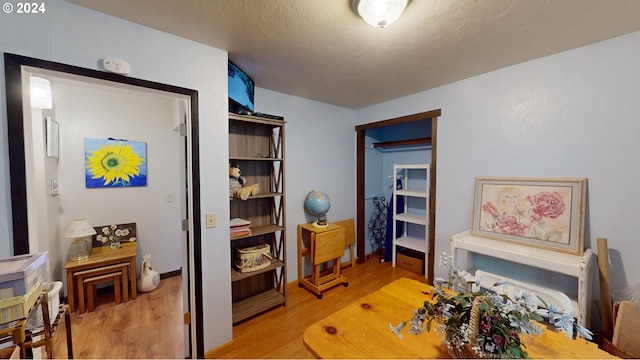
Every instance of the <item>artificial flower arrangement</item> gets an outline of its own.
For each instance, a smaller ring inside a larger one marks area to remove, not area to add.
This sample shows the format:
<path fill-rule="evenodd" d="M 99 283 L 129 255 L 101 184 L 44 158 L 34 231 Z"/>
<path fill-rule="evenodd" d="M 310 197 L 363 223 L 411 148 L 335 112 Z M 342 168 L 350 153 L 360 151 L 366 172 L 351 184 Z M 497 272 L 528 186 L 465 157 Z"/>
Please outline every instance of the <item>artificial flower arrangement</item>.
<path fill-rule="evenodd" d="M 480 279 L 476 279 L 476 291 L 467 291 L 467 285 L 472 285 L 464 279 L 465 273 L 448 265 L 450 258 L 444 252 L 440 258 L 440 265 L 447 266 L 449 273 L 448 279 L 435 279 L 435 302 L 425 301 L 423 306 L 415 310 L 411 320 L 403 322 L 397 326 L 390 325 L 393 332 L 401 338 L 401 332 L 408 323 L 410 324 L 409 333 L 419 335 L 425 330 L 430 331 L 435 319 L 435 328 L 443 340 L 451 356 L 458 358 L 529 358 L 521 338 L 525 335 L 542 335 L 542 328 L 531 321 L 541 321 L 545 319 L 572 337 L 575 329 L 582 337 L 591 340 L 593 334 L 588 330 L 576 324 L 573 314 L 564 314 L 538 298 L 521 291 L 513 300 L 508 296 L 496 293 L 490 289 L 484 290 L 480 288 Z M 504 285 L 505 281 L 499 281 L 492 286 Z"/>

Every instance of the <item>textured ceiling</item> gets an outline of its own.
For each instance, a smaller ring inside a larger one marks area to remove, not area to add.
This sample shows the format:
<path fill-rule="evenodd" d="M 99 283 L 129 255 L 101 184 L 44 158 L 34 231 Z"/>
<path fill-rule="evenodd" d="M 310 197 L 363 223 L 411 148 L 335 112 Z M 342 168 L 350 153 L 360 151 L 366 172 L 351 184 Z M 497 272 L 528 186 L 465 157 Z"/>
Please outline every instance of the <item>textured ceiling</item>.
<path fill-rule="evenodd" d="M 256 86 L 348 108 L 357 109 L 436 87 L 486 72 L 640 30 L 640 0 L 413 0 L 397 22 L 384 29 L 373 28 L 352 12 L 347 0 L 67 0 L 73 3 L 228 51 L 230 59 L 246 71 L 256 82 Z"/>

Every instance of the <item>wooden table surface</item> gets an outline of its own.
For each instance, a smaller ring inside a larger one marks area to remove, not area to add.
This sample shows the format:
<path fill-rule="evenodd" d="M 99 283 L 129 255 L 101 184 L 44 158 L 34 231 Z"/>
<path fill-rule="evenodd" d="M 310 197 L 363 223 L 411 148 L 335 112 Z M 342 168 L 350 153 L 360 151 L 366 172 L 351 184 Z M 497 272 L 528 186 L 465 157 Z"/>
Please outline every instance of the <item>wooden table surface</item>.
<path fill-rule="evenodd" d="M 73 273 L 83 270 L 92 269 L 123 262 L 129 262 L 129 269 L 128 273 L 129 277 L 131 299 L 135 299 L 137 296 L 136 264 L 137 244 L 135 241 L 130 243 L 122 243 L 120 249 L 112 249 L 108 246 L 96 247 L 92 249 L 92 254 L 85 260 L 73 261 L 68 261 L 64 267 L 66 271 L 67 279 L 68 300 L 71 312 L 74 312 L 76 307 L 75 300 L 75 282 L 73 278 Z M 123 285 L 123 297 L 128 288 L 125 282 Z"/>
<path fill-rule="evenodd" d="M 308 327 L 304 332 L 303 339 L 305 345 L 317 358 L 450 358 L 445 346 L 435 331 L 427 332 L 421 335 L 408 335 L 408 325 L 403 332 L 403 340 L 392 333 L 390 325 L 396 326 L 403 321 L 410 319 L 414 310 L 421 306 L 425 300 L 431 300 L 432 294 L 422 293 L 433 290 L 431 286 L 418 281 L 403 278 L 385 286 L 379 290 L 366 296 Z M 563 333 L 545 329 L 542 336 L 526 336 L 524 342 L 530 357 L 550 359 L 565 358 L 616 358 L 604 351 L 599 349 L 596 344 L 582 339 L 572 340 Z"/>

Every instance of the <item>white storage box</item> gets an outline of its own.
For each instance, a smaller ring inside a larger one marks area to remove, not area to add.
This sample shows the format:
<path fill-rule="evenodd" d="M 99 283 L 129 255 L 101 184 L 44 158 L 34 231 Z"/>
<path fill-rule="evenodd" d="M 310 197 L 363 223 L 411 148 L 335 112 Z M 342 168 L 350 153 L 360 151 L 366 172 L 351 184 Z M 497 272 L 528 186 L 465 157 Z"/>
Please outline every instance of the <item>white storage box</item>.
<path fill-rule="evenodd" d="M 58 312 L 60 303 L 60 295 L 63 285 L 61 281 L 50 283 L 43 283 L 42 287 L 42 291 L 47 291 L 49 319 L 52 325 L 55 321 Z M 44 323 L 41 306 L 38 306 L 30 315 L 27 321 L 28 327 L 30 329 L 39 329 L 43 327 Z"/>
<path fill-rule="evenodd" d="M 0 260 L 0 300 L 8 299 L 24 295 L 30 292 L 33 288 L 46 281 L 47 271 L 46 260 L 47 262 L 48 252 L 42 252 L 44 253 L 21 255 Z"/>

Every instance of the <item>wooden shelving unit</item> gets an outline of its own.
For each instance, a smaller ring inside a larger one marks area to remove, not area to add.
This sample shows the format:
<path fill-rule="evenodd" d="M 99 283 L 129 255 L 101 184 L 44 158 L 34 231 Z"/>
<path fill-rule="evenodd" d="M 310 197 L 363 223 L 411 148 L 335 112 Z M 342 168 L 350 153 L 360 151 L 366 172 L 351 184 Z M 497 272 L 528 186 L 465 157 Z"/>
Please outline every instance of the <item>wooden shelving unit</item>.
<path fill-rule="evenodd" d="M 245 200 L 230 198 L 230 218 L 238 217 L 251 222 L 251 235 L 230 236 L 231 246 L 232 318 L 234 324 L 279 306 L 286 306 L 286 248 L 284 154 L 284 121 L 234 114 L 229 113 L 229 160 L 238 163 L 247 185 L 259 183 L 260 193 Z M 260 244 L 270 244 L 272 257 L 271 265 L 257 271 L 241 273 L 234 266 L 236 248 L 246 248 Z"/>

